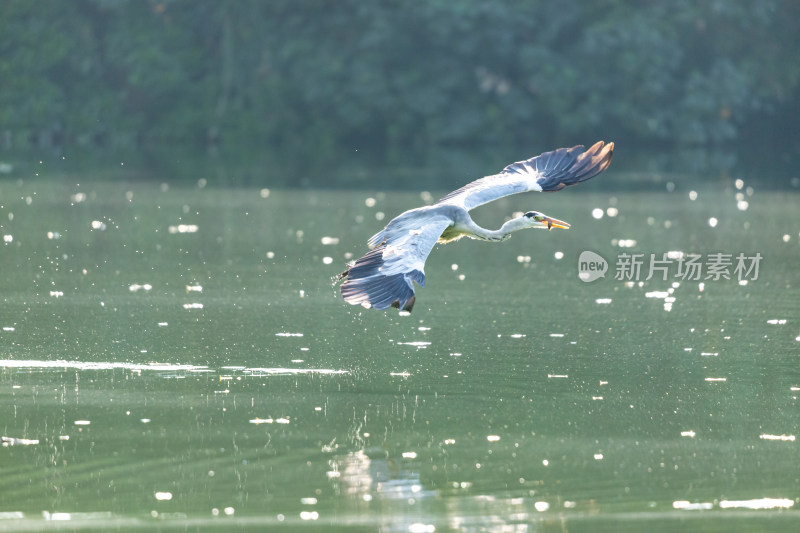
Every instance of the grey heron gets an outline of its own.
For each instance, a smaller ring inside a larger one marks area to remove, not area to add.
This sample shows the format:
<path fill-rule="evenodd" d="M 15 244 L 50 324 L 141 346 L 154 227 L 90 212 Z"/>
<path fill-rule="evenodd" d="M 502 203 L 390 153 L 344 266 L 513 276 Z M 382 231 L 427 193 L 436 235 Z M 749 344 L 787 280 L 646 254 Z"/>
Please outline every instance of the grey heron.
<path fill-rule="evenodd" d="M 424 263 L 436 243 L 448 243 L 464 237 L 491 242 L 506 240 L 513 232 L 527 228 L 569 228 L 570 224 L 535 211 L 531 211 L 507 221 L 497 230 L 485 229 L 476 224 L 468 214 L 471 209 L 509 195 L 531 191 L 554 191 L 591 179 L 609 167 L 613 155 L 614 143 L 599 141 L 585 151 L 582 145 L 546 152 L 530 159 L 508 165 L 499 174 L 487 176 L 472 182 L 446 195 L 434 204 L 409 210 L 392 219 L 385 227 L 368 240 L 369 252 L 351 264 L 347 270 L 338 276 L 337 281 L 344 281 L 339 289 L 346 302 L 380 310 L 392 307 L 411 312 L 415 301 L 414 282 L 425 287 Z"/>

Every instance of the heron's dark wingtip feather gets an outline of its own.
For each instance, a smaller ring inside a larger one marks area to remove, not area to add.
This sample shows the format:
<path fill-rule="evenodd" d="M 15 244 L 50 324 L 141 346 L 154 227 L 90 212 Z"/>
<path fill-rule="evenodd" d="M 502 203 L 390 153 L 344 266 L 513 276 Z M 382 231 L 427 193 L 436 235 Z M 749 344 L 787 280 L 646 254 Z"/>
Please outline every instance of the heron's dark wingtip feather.
<path fill-rule="evenodd" d="M 412 280 L 424 286 L 425 278 L 423 273 L 418 270 L 387 275 L 380 271 L 384 263 L 382 255 L 383 246 L 370 251 L 340 276 L 345 280 L 340 288 L 341 296 L 350 304 L 359 304 L 366 307 L 382 310 L 392 307 L 411 312 L 415 301 L 415 295 Z"/>
<path fill-rule="evenodd" d="M 388 276 L 379 275 L 367 278 L 354 279 L 350 278 L 341 286 L 341 294 L 348 303 L 361 305 L 380 310 L 392 307 L 409 311 L 413 306 L 415 295 L 411 281 L 402 273 Z"/>
<path fill-rule="evenodd" d="M 410 313 L 413 309 L 415 302 L 415 296 L 412 296 L 406 303 L 403 307 L 402 310 Z"/>
<path fill-rule="evenodd" d="M 544 171 L 542 177 L 538 182 L 543 191 L 557 191 L 567 186 L 577 184 L 592 178 L 606 170 L 609 166 L 613 157 L 614 142 L 606 143 L 599 141 L 583 152 L 583 146 L 576 146 L 569 149 L 561 149 L 551 153 L 560 155 L 560 160 L 550 164 L 550 168 Z"/>

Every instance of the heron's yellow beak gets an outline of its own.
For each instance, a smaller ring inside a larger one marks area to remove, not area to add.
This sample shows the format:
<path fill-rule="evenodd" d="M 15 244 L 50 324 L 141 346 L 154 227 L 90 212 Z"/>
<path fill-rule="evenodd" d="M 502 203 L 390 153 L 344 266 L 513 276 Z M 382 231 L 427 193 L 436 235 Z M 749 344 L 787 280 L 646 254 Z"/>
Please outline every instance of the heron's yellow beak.
<path fill-rule="evenodd" d="M 555 227 L 555 228 L 559 228 L 566 229 L 570 228 L 570 224 L 566 222 L 553 218 L 549 217 L 545 217 L 542 222 L 547 224 L 548 231 Z"/>

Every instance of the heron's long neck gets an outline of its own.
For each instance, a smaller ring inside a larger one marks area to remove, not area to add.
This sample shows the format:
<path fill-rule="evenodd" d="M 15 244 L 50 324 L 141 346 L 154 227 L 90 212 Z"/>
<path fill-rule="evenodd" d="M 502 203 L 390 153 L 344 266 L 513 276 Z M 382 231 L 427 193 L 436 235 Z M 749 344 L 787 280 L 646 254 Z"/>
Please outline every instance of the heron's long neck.
<path fill-rule="evenodd" d="M 507 239 L 514 232 L 531 226 L 527 223 L 524 217 L 517 217 L 506 222 L 497 230 L 489 230 L 476 225 L 476 227 L 481 231 L 475 231 L 474 238 L 489 241 L 501 241 Z"/>

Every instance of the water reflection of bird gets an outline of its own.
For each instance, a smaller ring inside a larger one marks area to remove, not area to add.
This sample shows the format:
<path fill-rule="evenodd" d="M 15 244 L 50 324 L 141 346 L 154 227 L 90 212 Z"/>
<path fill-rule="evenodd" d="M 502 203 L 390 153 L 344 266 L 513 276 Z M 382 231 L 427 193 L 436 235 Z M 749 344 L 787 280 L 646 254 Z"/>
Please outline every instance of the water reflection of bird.
<path fill-rule="evenodd" d="M 547 152 L 533 158 L 508 165 L 501 173 L 476 180 L 448 194 L 434 204 L 406 211 L 392 220 L 368 241 L 371 251 L 353 263 L 337 279 L 345 281 L 341 286 L 341 294 L 347 302 L 377 309 L 396 308 L 411 311 L 415 301 L 414 282 L 425 286 L 424 264 L 435 243 L 446 243 L 465 237 L 487 241 L 502 241 L 509 237 L 512 232 L 527 228 L 568 228 L 569 224 L 532 210 L 505 223 L 497 230 L 488 230 L 477 225 L 468 213 L 471 209 L 509 195 L 530 191 L 556 191 L 592 178 L 608 168 L 612 159 L 614 144 L 600 141 L 585 150 L 581 145 Z"/>

